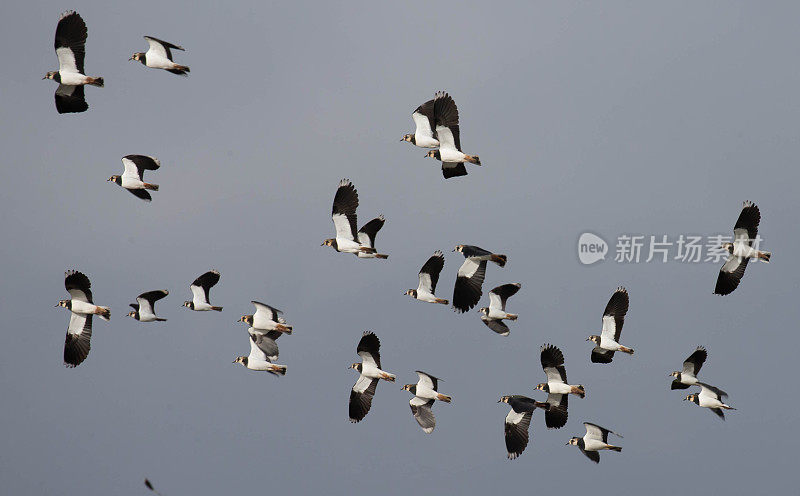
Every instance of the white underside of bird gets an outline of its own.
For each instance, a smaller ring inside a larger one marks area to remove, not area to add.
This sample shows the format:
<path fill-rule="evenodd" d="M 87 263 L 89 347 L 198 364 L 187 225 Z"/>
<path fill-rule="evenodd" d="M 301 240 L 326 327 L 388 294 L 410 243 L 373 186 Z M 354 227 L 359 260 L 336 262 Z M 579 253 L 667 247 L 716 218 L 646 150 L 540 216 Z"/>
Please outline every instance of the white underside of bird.
<path fill-rule="evenodd" d="M 76 86 L 89 84 L 90 81 L 94 81 L 94 78 L 91 78 L 79 73 L 75 72 L 71 72 L 61 70 L 59 71 L 60 81 L 61 85 L 71 85 Z"/>
<path fill-rule="evenodd" d="M 368 360 L 364 360 L 362 363 L 361 375 L 367 377 L 371 379 L 381 379 L 390 381 L 394 381 L 397 377 L 395 375 L 381 370 Z"/>
<path fill-rule="evenodd" d="M 573 390 L 574 386 L 561 382 L 547 382 L 550 395 L 551 394 L 570 394 Z"/>
<path fill-rule="evenodd" d="M 357 254 L 361 253 L 362 249 L 362 245 L 350 239 L 338 237 L 336 239 L 337 246 L 337 250 L 340 252 Z"/>
<path fill-rule="evenodd" d="M 161 69 L 175 69 L 179 67 L 179 65 L 158 53 L 148 50 L 145 56 L 145 64 L 147 67 Z"/>
<path fill-rule="evenodd" d="M 70 310 L 74 313 L 78 314 L 87 315 L 97 314 L 103 319 L 108 321 L 109 319 L 103 315 L 109 310 L 107 307 L 98 306 L 90 303 L 73 298 L 71 301 L 71 306 Z"/>
<path fill-rule="evenodd" d="M 599 440 L 585 436 L 583 437 L 584 445 L 584 451 L 597 451 L 610 449 L 613 446 L 600 440 Z"/>
<path fill-rule="evenodd" d="M 744 258 L 759 258 L 759 251 L 750 246 L 747 242 L 738 239 L 733 242 L 733 255 L 737 257 Z M 768 263 L 768 260 L 761 259 Z"/>
<path fill-rule="evenodd" d="M 426 302 L 433 303 L 438 303 L 440 299 L 433 294 L 429 292 L 418 288 L 417 291 L 416 299 Z"/>

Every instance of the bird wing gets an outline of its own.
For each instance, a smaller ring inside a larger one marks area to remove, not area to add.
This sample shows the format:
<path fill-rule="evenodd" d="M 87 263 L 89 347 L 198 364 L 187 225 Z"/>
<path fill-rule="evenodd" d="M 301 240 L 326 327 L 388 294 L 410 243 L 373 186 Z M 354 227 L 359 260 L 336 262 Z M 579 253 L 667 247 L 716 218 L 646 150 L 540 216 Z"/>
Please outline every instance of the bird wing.
<path fill-rule="evenodd" d="M 422 267 L 418 275 L 419 281 L 418 292 L 426 291 L 434 295 L 436 288 L 440 273 L 444 265 L 444 257 L 442 251 L 436 251 L 426 262 Z"/>
<path fill-rule="evenodd" d="M 426 387 L 434 391 L 438 391 L 438 383 L 439 379 L 433 376 L 422 371 L 415 371 L 419 378 L 418 383 L 418 387 Z"/>
<path fill-rule="evenodd" d="M 258 361 L 262 361 L 271 362 L 271 361 L 265 352 L 260 348 L 256 342 L 256 338 L 253 333 L 249 333 L 250 349 L 248 360 L 253 362 Z"/>
<path fill-rule="evenodd" d="M 71 312 L 71 315 L 65 339 L 64 352 L 64 365 L 69 368 L 76 367 L 86 359 L 90 350 L 90 343 L 92 332 L 92 315 L 84 315 Z"/>
<path fill-rule="evenodd" d="M 136 299 L 141 309 L 146 313 L 155 314 L 154 307 L 155 302 L 162 299 L 168 295 L 168 290 L 155 290 L 153 291 L 145 292 L 138 296 Z"/>
<path fill-rule="evenodd" d="M 454 177 L 458 177 L 463 176 L 468 174 L 467 170 L 463 162 L 454 163 L 450 162 L 442 162 L 442 165 L 441 165 L 443 177 L 446 179 Z"/>
<path fill-rule="evenodd" d="M 730 254 L 727 260 L 720 270 L 714 292 L 714 294 L 725 295 L 729 294 L 737 288 L 745 272 L 749 259 L 740 257 Z"/>
<path fill-rule="evenodd" d="M 458 271 L 453 294 L 453 308 L 462 313 L 467 311 L 475 306 L 478 302 L 482 294 L 482 285 L 485 278 L 486 267 L 487 261 L 477 261 L 467 257 Z"/>
<path fill-rule="evenodd" d="M 435 427 L 435 417 L 431 408 L 435 400 L 427 400 L 414 396 L 410 401 L 410 407 L 415 419 L 418 423 L 425 433 L 431 433 Z"/>
<path fill-rule="evenodd" d="M 347 179 L 342 179 L 339 184 L 334 200 L 332 210 L 332 217 L 335 227 L 336 233 L 336 237 L 355 241 L 358 237 L 357 228 L 357 216 L 356 212 L 358 205 L 358 195 L 357 191 L 351 182 Z"/>
<path fill-rule="evenodd" d="M 557 394 L 549 393 L 546 402 L 551 406 L 545 413 L 546 426 L 549 428 L 561 428 L 566 424 L 568 417 L 568 399 L 569 395 L 565 394 Z"/>
<path fill-rule="evenodd" d="M 181 47 L 150 36 L 144 36 L 144 39 L 148 42 L 149 46 L 149 50 L 152 50 L 154 54 L 156 54 L 166 58 L 171 61 L 172 59 L 171 49 L 175 49 L 183 51 L 184 49 Z"/>
<path fill-rule="evenodd" d="M 581 447 L 581 452 L 592 461 L 595 463 L 599 463 L 600 459 L 600 457 L 599 452 L 595 451 L 587 451 L 582 448 Z"/>
<path fill-rule="evenodd" d="M 760 212 L 758 207 L 750 201 L 745 201 L 741 212 L 734 227 L 734 241 L 744 242 L 751 246 L 753 241 L 757 236 L 760 219 Z"/>
<path fill-rule="evenodd" d="M 445 92 L 440 91 L 436 93 L 434 101 L 435 126 L 455 126 L 459 125 L 459 118 L 458 109 L 452 97 Z"/>
<path fill-rule="evenodd" d="M 603 320 L 602 337 L 618 342 L 624 322 L 624 319 L 629 307 L 629 297 L 627 291 L 624 287 L 619 287 L 609 300 L 605 309 L 603 316 Z"/>
<path fill-rule="evenodd" d="M 501 320 L 489 319 L 484 316 L 481 316 L 481 321 L 489 328 L 496 333 L 501 335 L 506 336 L 510 334 L 510 330 L 508 326 Z"/>
<path fill-rule="evenodd" d="M 255 314 L 253 316 L 253 320 L 260 319 L 262 316 L 267 319 L 277 322 L 279 321 L 279 314 L 283 313 L 282 311 L 271 306 L 257 301 L 250 301 L 255 306 L 256 310 Z"/>
<path fill-rule="evenodd" d="M 138 177 L 139 180 L 143 180 L 143 174 L 145 170 L 157 170 L 160 166 L 160 161 L 154 157 L 142 155 L 127 155 L 121 159 L 125 167 L 124 175 Z"/>
<path fill-rule="evenodd" d="M 262 333 L 250 327 L 248 330 L 251 340 L 264 354 L 268 360 L 273 361 L 278 359 L 279 355 L 279 350 L 275 340 L 279 337 L 281 333 L 277 332 L 278 336 L 270 335 L 270 333 Z"/>
<path fill-rule="evenodd" d="M 598 346 L 595 346 L 592 351 L 590 357 L 592 363 L 601 363 L 606 364 L 612 362 L 614 357 L 615 351 L 607 350 L 602 348 Z"/>
<path fill-rule="evenodd" d="M 464 257 L 468 258 L 473 257 L 488 257 L 492 255 L 492 252 L 473 245 L 463 245 L 461 251 Z"/>
<path fill-rule="evenodd" d="M 506 284 L 496 287 L 490 291 L 489 295 L 490 299 L 490 309 L 494 308 L 505 312 L 505 308 L 507 299 L 517 293 L 521 287 L 521 283 L 514 283 L 512 284 Z"/>
<path fill-rule="evenodd" d="M 542 367 L 547 377 L 548 383 L 567 383 L 567 378 L 564 363 L 564 359 L 563 354 L 559 348 L 549 344 L 542 345 L 540 357 Z"/>
<path fill-rule="evenodd" d="M 593 423 L 583 422 L 586 429 L 586 438 L 597 440 L 607 444 L 608 433 L 613 433 L 619 437 L 623 437 L 608 429 L 602 427 Z"/>
<path fill-rule="evenodd" d="M 79 113 L 88 110 L 88 105 L 85 99 L 84 88 L 82 85 L 73 86 L 69 85 L 59 84 L 54 94 L 56 107 L 59 114 L 68 113 Z"/>
<path fill-rule="evenodd" d="M 532 416 L 532 411 L 526 412 L 518 413 L 512 408 L 507 415 L 504 424 L 505 442 L 507 449 L 507 455 L 509 459 L 515 459 L 524 451 L 529 441 L 529 427 Z"/>
<path fill-rule="evenodd" d="M 67 11 L 61 15 L 55 35 L 55 41 L 54 46 L 59 62 L 59 72 L 84 74 L 85 43 L 88 33 L 86 25 L 80 15 L 74 11 Z"/>
<path fill-rule="evenodd" d="M 705 361 L 707 357 L 707 351 L 702 347 L 698 347 L 683 363 L 682 373 L 691 375 L 696 377 Z"/>
<path fill-rule="evenodd" d="M 196 278 L 190 287 L 194 296 L 200 301 L 203 301 L 209 304 L 209 292 L 210 288 L 217 284 L 220 278 L 220 273 L 215 270 L 207 272 Z"/>
<path fill-rule="evenodd" d="M 152 197 L 147 190 L 143 189 L 127 189 L 128 193 L 129 192 L 138 198 L 139 198 L 145 201 L 150 202 L 152 199 Z"/>
<path fill-rule="evenodd" d="M 349 417 L 351 422 L 358 422 L 363 419 L 370 410 L 372 401 L 379 379 L 369 379 L 361 374 L 351 390 L 349 402 Z"/>
<path fill-rule="evenodd" d="M 437 125 L 435 129 L 437 134 L 440 145 L 440 149 L 445 149 L 447 148 L 461 151 L 460 144 L 460 133 L 458 125 L 445 126 Z"/>
<path fill-rule="evenodd" d="M 433 137 L 433 130 L 435 125 L 434 108 L 434 101 L 432 98 L 416 108 L 412 114 L 412 118 L 416 127 L 415 134 L 429 137 Z"/>
<path fill-rule="evenodd" d="M 86 275 L 77 271 L 71 270 L 66 272 L 65 273 L 65 287 L 73 299 L 90 303 L 92 303 L 91 283 Z"/>
<path fill-rule="evenodd" d="M 381 369 L 379 347 L 380 349 L 380 342 L 377 336 L 373 333 L 369 331 L 365 331 L 362 336 L 357 347 L 357 353 L 365 363 L 370 363 L 379 369 Z"/>
<path fill-rule="evenodd" d="M 371 248 L 375 248 L 375 238 L 377 233 L 383 226 L 385 222 L 385 216 L 381 215 L 373 219 L 364 225 L 357 233 L 357 241 L 362 245 Z"/>
<path fill-rule="evenodd" d="M 698 382 L 694 385 L 700 386 L 701 389 L 700 394 L 702 396 L 711 397 L 721 401 L 723 398 L 729 396 L 726 392 L 714 386 L 712 386 L 706 383 Z"/>

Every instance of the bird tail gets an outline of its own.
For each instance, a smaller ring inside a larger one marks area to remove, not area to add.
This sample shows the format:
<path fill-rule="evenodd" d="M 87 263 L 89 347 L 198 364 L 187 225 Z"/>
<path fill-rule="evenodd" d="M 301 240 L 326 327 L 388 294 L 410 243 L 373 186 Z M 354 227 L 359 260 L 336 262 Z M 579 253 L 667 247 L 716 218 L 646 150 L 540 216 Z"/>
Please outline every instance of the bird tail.
<path fill-rule="evenodd" d="M 211 310 L 212 310 L 220 312 L 223 310 L 223 307 L 219 306 L 211 306 Z"/>
<path fill-rule="evenodd" d="M 621 452 L 622 451 L 622 447 L 617 446 L 613 446 L 611 444 L 608 448 L 609 450 L 617 452 Z"/>
<path fill-rule="evenodd" d="M 174 68 L 175 70 L 188 73 L 190 70 L 189 66 L 180 65 L 176 65 Z"/>
<path fill-rule="evenodd" d="M 292 335 L 293 327 L 289 325 L 281 324 L 283 323 L 279 323 L 275 325 L 275 330 L 282 332 L 288 335 Z"/>
<path fill-rule="evenodd" d="M 163 318 L 158 318 L 158 316 L 155 320 L 160 322 L 167 321 L 167 319 Z"/>
<path fill-rule="evenodd" d="M 476 165 L 481 166 L 480 158 L 476 155 L 465 155 L 464 161 L 465 160 Z"/>
<path fill-rule="evenodd" d="M 89 77 L 87 83 L 88 84 L 99 87 L 104 87 L 104 79 L 101 77 Z"/>
<path fill-rule="evenodd" d="M 518 314 L 507 314 L 507 320 L 517 320 L 518 318 Z"/>
<path fill-rule="evenodd" d="M 449 403 L 452 401 L 452 397 L 439 393 L 437 393 L 437 399 L 439 399 L 441 401 Z"/>
<path fill-rule="evenodd" d="M 388 254 L 384 254 L 376 253 L 375 256 L 376 258 L 383 259 L 388 259 L 389 255 Z"/>
<path fill-rule="evenodd" d="M 491 261 L 494 262 L 501 267 L 504 267 L 507 261 L 507 256 L 503 254 L 492 254 L 491 257 Z"/>
<path fill-rule="evenodd" d="M 396 378 L 397 377 L 393 374 L 385 372 L 383 372 L 381 378 L 387 381 L 391 382 L 395 382 Z"/>
<path fill-rule="evenodd" d="M 97 309 L 97 313 L 102 320 L 110 321 L 110 310 L 108 307 L 104 307 L 98 306 Z"/>
<path fill-rule="evenodd" d="M 269 371 L 277 375 L 285 376 L 287 369 L 287 367 L 283 365 L 276 365 L 272 364 Z"/>
<path fill-rule="evenodd" d="M 156 191 L 160 190 L 159 189 L 159 185 L 155 184 L 147 183 L 143 183 L 144 190 L 145 189 Z"/>
<path fill-rule="evenodd" d="M 623 346 L 620 346 L 620 350 L 619 351 L 632 355 L 634 354 L 634 349 Z"/>
<path fill-rule="evenodd" d="M 376 253 L 376 250 L 373 248 L 365 246 L 360 246 L 359 249 L 360 252 L 370 254 Z"/>
<path fill-rule="evenodd" d="M 436 298 L 435 303 L 447 305 L 449 304 L 449 301 L 446 299 Z"/>
<path fill-rule="evenodd" d="M 721 407 L 722 408 L 729 410 L 735 410 L 737 409 L 726 404 L 722 404 Z"/>
<path fill-rule="evenodd" d="M 766 263 L 769 263 L 772 253 L 770 252 L 765 252 L 759 251 L 758 254 L 758 259 L 761 260 Z"/>
<path fill-rule="evenodd" d="M 575 385 L 577 386 L 572 386 L 572 388 L 571 393 L 574 394 L 578 395 L 581 399 L 585 397 L 585 389 L 583 385 Z"/>

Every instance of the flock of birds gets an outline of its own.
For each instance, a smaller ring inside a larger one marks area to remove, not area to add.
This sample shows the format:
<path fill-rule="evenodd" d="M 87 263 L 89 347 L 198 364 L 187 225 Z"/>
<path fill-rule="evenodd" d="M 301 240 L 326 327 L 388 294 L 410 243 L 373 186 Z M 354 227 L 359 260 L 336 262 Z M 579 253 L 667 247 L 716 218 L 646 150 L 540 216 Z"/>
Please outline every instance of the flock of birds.
<path fill-rule="evenodd" d="M 547 380 L 533 388 L 548 394 L 544 403 L 523 395 L 506 395 L 498 401 L 511 406 L 505 420 L 505 440 L 508 459 L 516 459 L 528 445 L 530 424 L 534 410 L 543 409 L 546 428 L 559 429 L 567 424 L 569 395 L 585 398 L 585 386 L 568 383 L 564 355 L 558 347 L 546 343 L 540 350 L 541 365 Z M 416 130 L 401 140 L 429 150 L 426 156 L 440 161 L 444 179 L 467 175 L 466 163 L 481 165 L 479 157 L 461 152 L 458 109 L 451 95 L 438 91 L 432 99 L 422 104 L 411 114 Z M 436 250 L 418 272 L 418 287 L 404 293 L 418 301 L 451 306 L 458 313 L 468 312 L 480 302 L 488 261 L 504 268 L 509 257 L 471 245 L 461 244 L 452 249 L 465 257 L 455 277 L 452 301 L 436 296 L 437 283 L 445 262 L 443 252 Z M 60 83 L 54 97 L 58 113 L 86 111 L 88 107 L 84 97 L 84 85 L 103 86 L 103 78 L 83 75 L 87 26 L 75 11 L 62 14 L 55 33 L 55 48 L 60 68 L 44 76 Z M 387 220 L 381 215 L 357 228 L 358 192 L 351 181 L 342 178 L 335 193 L 331 214 L 336 236 L 321 243 L 337 251 L 368 259 L 387 259 L 389 255 L 377 252 L 375 238 Z M 64 348 L 64 362 L 67 367 L 78 367 L 89 355 L 93 315 L 109 321 L 110 308 L 94 304 L 89 277 L 72 269 L 65 273 L 65 287 L 71 298 L 56 305 L 71 310 Z M 288 367 L 274 363 L 279 358 L 277 339 L 293 330 L 275 307 L 254 300 L 255 312 L 238 320 L 248 326 L 250 353 L 233 361 L 253 371 L 265 371 L 278 376 L 285 376 Z M 760 220 L 759 208 L 749 201 L 745 202 L 734 228 L 734 241 L 723 245 L 729 256 L 719 272 L 714 294 L 728 295 L 738 287 L 750 259 L 769 262 L 771 254 L 753 247 Z M 379 380 L 394 382 L 397 376 L 382 369 L 379 338 L 372 332 L 364 332 L 355 350 L 362 360 L 349 366 L 360 374 L 350 392 L 349 421 L 360 422 L 369 412 Z M 629 308 L 629 294 L 620 286 L 611 296 L 602 315 L 602 333 L 586 338 L 594 344 L 589 356 L 592 363 L 610 364 L 616 352 L 633 355 L 635 350 L 620 343 L 622 327 Z M 698 386 L 700 390 L 683 398 L 724 418 L 724 410 L 734 409 L 723 401 L 727 394 L 718 388 L 698 380 L 697 376 L 708 355 L 704 347 L 699 347 L 684 361 L 682 370 L 673 372 L 672 390 Z M 406 384 L 401 388 L 413 395 L 409 403 L 414 418 L 425 433 L 431 434 L 437 424 L 431 407 L 438 400 L 449 404 L 453 399 L 438 390 L 441 379 L 417 369 L 417 384 Z M 151 201 L 150 191 L 157 191 L 160 186 L 143 181 L 145 171 L 157 171 L 161 164 L 156 158 L 142 155 L 123 156 L 124 174 L 108 178 L 142 200 Z M 508 283 L 489 290 L 489 307 L 479 308 L 480 320 L 492 331 L 505 337 L 511 333 L 506 321 L 516 321 L 519 315 L 506 312 L 507 301 L 521 289 L 521 283 Z M 150 50 L 130 57 L 147 66 L 187 77 L 190 68 L 173 62 L 171 49 L 183 51 L 182 47 L 145 35 Z M 608 443 L 608 437 L 613 431 L 585 421 L 586 435 L 568 440 L 596 464 L 601 450 L 622 451 L 621 447 Z M 210 291 L 220 280 L 220 272 L 211 269 L 198 277 L 189 285 L 192 296 L 183 306 L 194 311 L 222 311 L 223 307 L 210 304 Z M 169 295 L 168 290 L 152 290 L 138 295 L 128 316 L 140 322 L 164 322 L 155 312 L 155 303 Z"/>

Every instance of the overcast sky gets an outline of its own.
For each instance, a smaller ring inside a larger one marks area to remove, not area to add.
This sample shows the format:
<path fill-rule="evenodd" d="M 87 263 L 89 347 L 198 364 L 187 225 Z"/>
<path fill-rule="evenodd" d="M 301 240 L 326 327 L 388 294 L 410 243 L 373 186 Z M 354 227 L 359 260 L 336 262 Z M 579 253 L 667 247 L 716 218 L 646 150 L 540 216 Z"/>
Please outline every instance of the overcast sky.
<path fill-rule="evenodd" d="M 798 243 L 798 7 L 791 2 L 591 2 L 526 2 L 523 6 L 488 2 L 110 2 L 81 0 L 67 4 L 45 1 L 6 3 L 0 21 L 4 74 L 0 82 L 0 184 L 3 344 L 0 348 L 0 485 L 7 494 L 145 494 L 142 480 L 148 476 L 165 496 L 249 493 L 304 494 L 483 494 L 496 491 L 632 494 L 795 492 L 797 486 L 798 266 L 792 255 Z M 727 297 L 712 296 L 719 263 L 615 263 L 612 257 L 589 267 L 579 264 L 576 244 L 581 232 L 592 231 L 613 245 L 618 234 L 666 235 L 730 233 L 744 199 L 760 205 L 762 248 L 774 252 L 771 265 L 751 263 L 739 289 Z M 524 284 L 508 308 L 521 316 L 506 338 L 490 333 L 473 310 L 465 315 L 404 297 L 428 256 L 439 248 L 447 257 L 437 293 L 449 299 L 461 255 L 449 251 L 458 243 L 474 244 L 510 257 L 505 268 L 489 265 L 484 290 L 509 281 Z M 531 444 L 519 459 L 508 462 L 502 435 L 507 406 L 495 403 L 504 394 L 524 394 L 543 400 L 539 347 L 547 341 L 563 349 L 570 382 L 585 384 L 587 397 L 570 401 L 569 423 L 560 430 L 546 430 L 541 412 L 534 413 Z M 438 90 L 448 90 L 460 108 L 462 148 L 483 161 L 463 178 L 443 180 L 437 163 L 399 138 L 413 129 L 410 113 Z M 52 40 L 60 12 L 75 8 L 88 24 L 86 74 L 105 77 L 106 88 L 86 88 L 87 113 L 58 116 L 53 103 L 54 82 L 39 79 L 57 66 Z M 361 222 L 381 213 L 388 219 L 376 242 L 389 260 L 359 260 L 319 245 L 334 232 L 329 213 L 337 182 L 347 176 L 359 190 Z M 52 306 L 64 297 L 63 272 L 74 267 L 90 276 L 95 302 L 112 308 L 112 322 L 95 321 L 91 355 L 76 369 L 63 368 L 62 350 L 69 314 Z M 251 299 L 282 308 L 296 332 L 278 341 L 286 377 L 249 371 L 230 362 L 249 349 L 247 332 L 236 320 L 252 310 Z M 379 335 L 384 369 L 399 375 L 397 384 L 380 383 L 370 414 L 358 425 L 347 421 L 356 345 L 364 329 Z M 698 344 L 710 350 L 701 378 L 728 391 L 733 410 L 725 423 L 669 390 L 669 375 Z M 618 284 L 629 288 L 631 304 L 621 342 L 637 350 L 605 366 L 590 363 L 587 336 L 599 330 L 604 306 Z M 452 404 L 436 403 L 437 430 L 426 436 L 412 418 L 402 384 L 415 381 L 415 368 L 439 376 Z M 162 186 L 148 205 L 107 181 L 127 154 L 156 155 L 163 167 L 146 178 Z M 604 452 L 597 467 L 565 442 L 583 432 L 582 421 L 594 422 L 624 434 L 622 454 Z M 143 34 L 185 46 L 174 58 L 193 69 L 185 79 L 126 60 L 147 47 Z M 223 275 L 210 296 L 224 312 L 194 313 L 181 307 L 193 278 L 214 267 Z M 124 316 L 137 294 L 162 287 L 171 292 L 156 308 L 169 322 L 143 325 Z"/>

